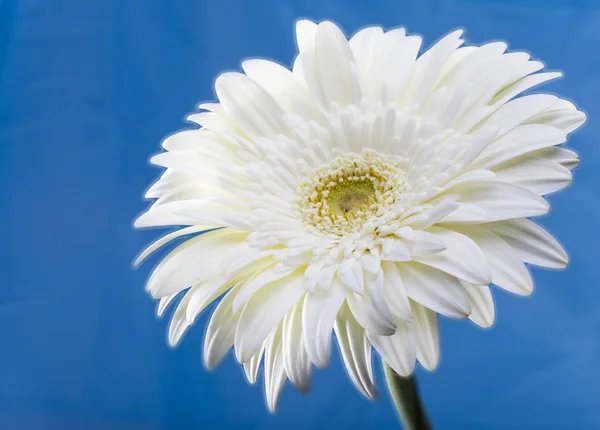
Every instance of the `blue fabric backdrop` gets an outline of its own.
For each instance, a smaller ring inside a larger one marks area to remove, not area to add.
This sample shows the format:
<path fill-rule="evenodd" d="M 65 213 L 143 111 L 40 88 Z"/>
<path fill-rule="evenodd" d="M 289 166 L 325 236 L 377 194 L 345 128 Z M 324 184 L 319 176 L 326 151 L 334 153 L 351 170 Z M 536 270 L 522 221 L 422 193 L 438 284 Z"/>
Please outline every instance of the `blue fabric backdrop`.
<path fill-rule="evenodd" d="M 417 371 L 426 405 L 437 428 L 600 428 L 600 300 L 598 252 L 600 217 L 598 123 L 600 84 L 600 2 L 593 0 L 426 0 L 412 1 L 274 0 L 270 1 L 146 0 L 5 0 L 0 2 L 0 274 L 0 429 L 205 429 L 222 428 L 393 429 L 398 425 L 385 391 L 378 402 L 365 401 L 347 380 L 337 353 L 328 369 L 316 372 L 312 393 L 303 397 L 287 386 L 277 416 L 266 413 L 261 386 L 249 387 L 231 356 L 216 372 L 205 372 L 200 359 L 206 314 L 175 350 L 166 347 L 166 321 L 155 318 L 155 303 L 144 291 L 144 283 L 155 260 L 138 271 L 131 270 L 131 262 L 141 248 L 162 232 L 132 230 L 131 220 L 146 207 L 141 194 L 160 172 L 146 163 L 165 135 L 188 126 L 183 119 L 200 101 L 213 100 L 213 79 L 222 70 L 236 70 L 244 57 L 267 57 L 289 65 L 295 53 L 293 27 L 297 18 L 333 19 L 350 34 L 366 25 L 403 26 L 423 36 L 427 46 L 455 27 L 464 27 L 469 44 L 505 39 L 513 50 L 525 49 L 554 69 L 565 71 L 565 78 L 544 88 L 574 101 L 589 115 L 589 123 L 569 141 L 583 158 L 571 188 L 551 197 L 552 213 L 539 221 L 561 239 L 573 259 L 567 271 L 533 271 L 537 291 L 527 300 L 497 293 L 498 321 L 492 329 L 484 332 L 467 322 L 442 320 L 442 360 L 438 372 Z"/>

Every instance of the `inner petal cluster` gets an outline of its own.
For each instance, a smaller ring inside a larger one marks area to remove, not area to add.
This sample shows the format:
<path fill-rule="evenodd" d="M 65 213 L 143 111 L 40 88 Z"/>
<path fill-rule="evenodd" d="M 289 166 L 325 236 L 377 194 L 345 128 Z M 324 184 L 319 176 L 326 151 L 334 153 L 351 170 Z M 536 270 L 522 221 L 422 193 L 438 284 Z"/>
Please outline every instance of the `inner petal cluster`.
<path fill-rule="evenodd" d="M 402 158 L 389 156 L 370 149 L 364 149 L 360 154 L 352 153 L 341 156 L 328 163 L 317 168 L 299 185 L 297 195 L 297 207 L 308 230 L 313 233 L 328 236 L 342 236 L 360 231 L 365 224 L 381 217 L 391 209 L 406 187 L 405 162 Z"/>

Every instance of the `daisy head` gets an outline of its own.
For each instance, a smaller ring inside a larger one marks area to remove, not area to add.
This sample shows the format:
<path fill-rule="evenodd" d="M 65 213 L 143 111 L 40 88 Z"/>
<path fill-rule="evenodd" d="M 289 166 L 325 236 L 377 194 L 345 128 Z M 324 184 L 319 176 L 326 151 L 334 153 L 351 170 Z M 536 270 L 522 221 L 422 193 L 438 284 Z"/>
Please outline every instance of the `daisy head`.
<path fill-rule="evenodd" d="M 170 324 L 169 341 L 174 346 L 200 313 L 213 301 L 219 301 L 210 319 L 204 344 L 204 360 L 207 368 L 215 368 L 232 347 L 250 382 L 255 383 L 262 362 L 268 408 L 274 411 L 286 379 L 303 392 L 309 389 L 313 365 L 324 368 L 330 359 L 333 331 L 350 378 L 360 392 L 371 399 L 376 396 L 371 365 L 372 348 L 398 375 L 411 375 L 417 360 L 431 371 L 439 362 L 438 314 L 452 318 L 468 318 L 483 328 L 492 325 L 495 313 L 490 284 L 517 295 L 530 295 L 533 285 L 526 263 L 559 269 L 567 265 L 567 255 L 556 240 L 528 218 L 546 214 L 550 208 L 544 196 L 568 186 L 578 155 L 560 146 L 586 119 L 570 102 L 548 94 L 520 95 L 531 88 L 561 74 L 541 71 L 544 65 L 522 52 L 507 52 L 504 42 L 462 47 L 461 30 L 450 33 L 420 55 L 421 37 L 407 35 L 404 29 L 365 28 L 348 40 L 332 22 L 298 21 L 296 32 L 299 52 L 291 69 L 263 59 L 242 62 L 243 73 L 223 73 L 214 83 L 219 102 L 200 105 L 203 111 L 187 118 L 201 127 L 173 134 L 162 143 L 165 150 L 150 161 L 166 170 L 145 196 L 156 201 L 135 222 L 136 227 L 179 226 L 144 250 L 138 261 L 175 238 L 187 237 L 154 268 L 147 285 L 150 294 L 159 300 L 159 315 L 172 300 L 179 300 Z"/>

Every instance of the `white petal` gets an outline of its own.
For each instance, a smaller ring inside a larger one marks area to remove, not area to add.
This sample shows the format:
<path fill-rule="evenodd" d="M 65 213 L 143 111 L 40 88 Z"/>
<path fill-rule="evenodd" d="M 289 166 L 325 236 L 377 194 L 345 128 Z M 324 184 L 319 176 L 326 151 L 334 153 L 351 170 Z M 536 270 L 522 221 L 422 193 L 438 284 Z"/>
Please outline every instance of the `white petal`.
<path fill-rule="evenodd" d="M 268 340 L 263 343 L 263 346 L 253 355 L 251 359 L 243 364 L 244 372 L 249 383 L 254 384 L 257 382 L 258 374 L 260 367 L 261 362 L 263 357 L 266 345 L 270 339 L 266 339 Z"/>
<path fill-rule="evenodd" d="M 466 318 L 471 312 L 469 301 L 465 291 L 458 279 L 443 272 L 417 263 L 406 263 L 399 266 L 401 276 L 408 294 L 409 298 L 439 313 L 449 317 L 458 318 Z"/>
<path fill-rule="evenodd" d="M 334 323 L 340 308 L 346 297 L 346 293 L 339 280 L 334 279 L 328 291 L 318 290 L 313 293 L 308 293 L 306 296 L 302 313 L 302 325 L 306 350 L 311 361 L 318 367 L 324 368 L 329 363 L 331 348 L 331 336 Z"/>
<path fill-rule="evenodd" d="M 553 161 L 543 158 L 528 156 L 524 156 L 512 160 L 504 164 L 494 168 L 497 179 L 523 187 L 539 195 L 545 195 L 563 189 L 571 183 L 572 179 L 572 175 L 569 169 Z"/>
<path fill-rule="evenodd" d="M 413 36 L 405 37 L 405 29 L 395 29 L 385 33 L 384 38 L 384 48 L 379 68 L 383 71 L 380 88 L 380 98 L 384 103 L 389 102 L 396 102 L 403 90 L 413 69 L 422 41 L 421 37 L 417 36 Z"/>
<path fill-rule="evenodd" d="M 397 29 L 389 31 L 384 34 L 380 27 L 369 27 L 360 31 L 350 39 L 350 45 L 362 76 L 367 98 L 384 103 L 396 102 L 411 72 L 421 44 L 421 38 L 416 36 L 406 37 L 404 29 Z"/>
<path fill-rule="evenodd" d="M 137 218 L 134 222 L 134 228 L 140 228 L 153 227 L 158 226 L 162 227 L 169 226 L 175 226 L 194 225 L 201 228 L 203 230 L 207 230 L 222 227 L 222 223 L 218 222 L 214 219 L 205 219 L 201 221 L 184 215 L 178 214 L 174 210 L 181 208 L 181 202 L 173 202 L 173 203 L 162 205 L 158 207 L 152 207 Z"/>
<path fill-rule="evenodd" d="M 489 169 L 500 164 L 524 154 L 534 151 L 563 143 L 566 139 L 566 134 L 556 128 L 547 125 L 533 124 L 521 125 L 489 145 L 472 164 L 473 167 L 479 169 Z"/>
<path fill-rule="evenodd" d="M 437 313 L 411 300 L 411 306 L 414 317 L 414 326 L 417 345 L 417 357 L 420 363 L 428 370 L 433 370 L 438 366 L 440 355 L 440 344 Z"/>
<path fill-rule="evenodd" d="M 298 48 L 301 53 L 305 51 L 312 51 L 314 48 L 316 32 L 317 28 L 317 24 L 309 20 L 299 20 L 296 24 L 296 36 Z"/>
<path fill-rule="evenodd" d="M 338 264 L 332 264 L 332 265 L 325 267 L 320 271 L 319 275 L 318 284 L 320 288 L 326 291 L 329 290 L 334 277 L 338 270 Z"/>
<path fill-rule="evenodd" d="M 383 37 L 384 33 L 381 27 L 367 27 L 356 33 L 349 41 L 349 45 L 352 50 L 355 59 L 360 68 L 363 73 L 369 71 L 373 65 L 380 50 L 383 42 Z"/>
<path fill-rule="evenodd" d="M 449 34 L 443 38 L 417 59 L 411 77 L 414 82 L 410 85 L 409 92 L 405 100 L 406 103 L 411 103 L 415 105 L 422 106 L 425 102 L 432 89 L 447 58 L 463 42 L 460 38 L 463 30 L 458 30 Z"/>
<path fill-rule="evenodd" d="M 284 317 L 282 325 L 282 335 L 283 357 L 284 367 L 288 378 L 302 393 L 306 393 L 310 388 L 311 383 L 312 365 L 310 361 L 304 345 L 302 319 L 303 302 L 299 301 Z"/>
<path fill-rule="evenodd" d="M 509 245 L 497 235 L 491 232 L 477 226 L 466 226 L 461 229 L 463 234 L 467 235 L 474 240 L 483 252 L 492 270 L 492 282 L 499 287 L 515 294 L 522 295 L 529 295 L 533 290 L 533 282 L 528 270 Z M 475 285 L 487 285 L 487 283 L 476 284 Z"/>
<path fill-rule="evenodd" d="M 493 298 L 489 286 L 478 286 L 462 282 L 464 286 L 471 303 L 472 312 L 469 318 L 473 322 L 483 328 L 487 328 L 491 327 L 495 319 L 495 310 Z"/>
<path fill-rule="evenodd" d="M 236 327 L 240 316 L 240 312 L 234 313 L 232 309 L 232 305 L 237 289 L 233 289 L 225 295 L 213 313 L 207 328 L 204 343 L 204 352 L 203 356 L 205 365 L 208 369 L 212 369 L 216 368 L 233 345 Z"/>
<path fill-rule="evenodd" d="M 365 252 L 360 258 L 360 264 L 364 270 L 369 273 L 374 274 L 378 273 L 381 267 L 381 260 L 379 255 L 371 252 Z"/>
<path fill-rule="evenodd" d="M 424 256 L 438 253 L 447 249 L 447 245 L 443 241 L 438 235 L 425 231 L 415 230 L 413 239 L 409 245 L 410 254 L 414 256 Z"/>
<path fill-rule="evenodd" d="M 402 240 L 398 239 L 392 239 L 391 246 L 389 250 L 382 256 L 383 260 L 388 261 L 392 261 L 401 262 L 410 261 L 411 258 L 409 249 L 406 244 Z"/>
<path fill-rule="evenodd" d="M 271 414 L 277 411 L 279 401 L 286 377 L 283 361 L 283 351 L 281 341 L 281 325 L 278 325 L 274 332 L 272 333 L 265 349 L 265 362 L 264 366 L 265 376 L 265 392 L 267 405 Z"/>
<path fill-rule="evenodd" d="M 294 62 L 293 67 L 293 74 L 305 83 L 308 88 L 318 91 L 317 80 L 315 66 L 315 43 L 317 24 L 308 20 L 299 20 L 296 25 L 296 36 L 299 53 Z M 320 92 L 316 93 L 313 92 L 313 97 L 322 104 L 324 98 Z"/>
<path fill-rule="evenodd" d="M 383 262 L 382 267 L 384 278 L 384 291 L 390 311 L 398 318 L 406 322 L 412 322 L 412 314 L 407 293 L 405 288 L 396 263 L 390 262 Z"/>
<path fill-rule="evenodd" d="M 288 268 L 284 266 L 275 266 L 258 273 L 247 281 L 240 289 L 233 303 L 233 310 L 237 311 L 247 303 L 255 293 L 265 286 L 279 280 L 281 280 L 291 275 L 297 268 Z"/>
<path fill-rule="evenodd" d="M 292 276 L 269 284 L 257 291 L 243 309 L 237 328 L 235 336 L 235 350 L 238 361 L 242 363 L 248 361 L 260 347 L 268 335 L 284 316 L 302 297 L 305 291 L 302 287 L 302 278 L 298 276 Z"/>
<path fill-rule="evenodd" d="M 201 112 L 188 115 L 186 118 L 187 120 L 203 127 L 200 131 L 205 132 L 211 132 L 216 135 L 229 138 L 238 134 L 240 134 L 240 129 L 231 119 L 227 114 L 210 112 Z"/>
<path fill-rule="evenodd" d="M 281 106 L 285 111 L 295 113 L 306 119 L 316 118 L 316 108 L 312 102 L 309 93 L 297 78 L 286 68 L 274 62 L 260 59 L 251 59 L 243 62 L 242 67 L 247 75 L 265 89 Z"/>
<path fill-rule="evenodd" d="M 337 271 L 339 278 L 345 286 L 351 290 L 360 294 L 364 291 L 364 272 L 362 266 L 354 258 L 346 258 L 341 263 Z"/>
<path fill-rule="evenodd" d="M 188 240 L 171 251 L 159 264 L 152 274 L 148 282 L 147 287 L 153 297 L 158 298 L 173 294 L 198 283 L 205 281 L 217 275 L 222 269 L 219 264 L 223 254 L 230 248 L 236 246 L 244 240 L 245 235 L 228 229 L 222 229 L 208 232 Z"/>
<path fill-rule="evenodd" d="M 253 139 L 264 137 L 273 137 L 286 132 L 282 127 L 282 120 L 283 112 L 275 100 L 259 85 L 244 74 L 228 72 L 219 76 L 215 83 L 215 89 L 220 102 L 227 113 L 240 127 L 247 135 Z"/>
<path fill-rule="evenodd" d="M 176 346 L 189 326 L 186 316 L 186 311 L 190 296 L 189 294 L 185 294 L 181 301 L 179 303 L 172 317 L 171 321 L 169 325 L 168 340 L 170 346 Z"/>
<path fill-rule="evenodd" d="M 447 190 L 453 187 L 471 182 L 478 181 L 491 178 L 495 176 L 494 172 L 489 170 L 481 169 L 479 170 L 472 170 L 460 175 L 446 184 L 443 189 Z"/>
<path fill-rule="evenodd" d="M 444 217 L 441 221 L 441 223 L 473 223 L 471 222 L 479 223 L 487 221 L 487 212 L 483 209 L 478 206 L 472 204 L 464 203 L 458 203 L 457 208 L 449 214 Z"/>
<path fill-rule="evenodd" d="M 377 333 L 393 333 L 396 328 L 395 319 L 388 305 L 384 292 L 384 282 L 383 271 L 376 275 L 372 274 L 366 274 L 366 284 L 365 293 L 362 297 L 363 311 L 366 317 L 372 321 L 376 321 L 377 326 L 382 328 Z"/>
<path fill-rule="evenodd" d="M 517 98 L 507 103 L 501 107 L 484 122 L 485 126 L 491 126 L 498 127 L 499 131 L 498 135 L 501 136 L 512 130 L 517 126 L 525 122 L 533 117 L 537 114 L 549 108 L 557 100 L 556 96 L 545 94 L 534 94 Z"/>
<path fill-rule="evenodd" d="M 548 160 L 553 161 L 565 167 L 570 170 L 573 170 L 579 163 L 579 156 L 574 152 L 570 150 L 563 147 L 550 147 L 535 151 L 528 154 L 533 157 L 539 157 L 544 158 Z"/>
<path fill-rule="evenodd" d="M 323 101 L 328 104 L 336 103 L 343 107 L 352 103 L 353 99 L 350 71 L 350 62 L 354 59 L 346 38 L 339 28 L 334 24 L 325 20 L 319 24 L 316 31 L 315 48 L 315 65 L 318 89 L 312 89 L 314 93 L 319 93 L 323 95 Z"/>
<path fill-rule="evenodd" d="M 491 102 L 500 105 L 529 89 L 548 81 L 559 78 L 563 75 L 559 72 L 547 72 L 543 73 L 539 73 L 522 77 L 504 88 L 494 96 Z"/>
<path fill-rule="evenodd" d="M 402 224 L 409 224 L 416 229 L 423 230 L 443 220 L 459 208 L 459 204 L 453 198 L 449 198 L 449 196 L 442 196 L 442 198 L 431 208 L 423 212 L 405 219 Z"/>
<path fill-rule="evenodd" d="M 487 224 L 486 223 L 485 228 L 493 232 L 499 236 L 513 248 L 513 252 L 524 262 L 544 267 L 557 268 L 564 268 L 568 263 L 568 256 L 560 244 L 547 232 L 541 227 L 529 220 L 525 219 L 517 219 L 513 220 Z"/>
<path fill-rule="evenodd" d="M 211 303 L 224 293 L 227 290 L 233 286 L 234 281 L 229 277 L 221 274 L 210 279 L 205 283 L 193 287 L 189 292 L 190 298 L 186 312 L 186 317 L 190 325 L 194 323 L 195 318 Z"/>
<path fill-rule="evenodd" d="M 343 304 L 334 326 L 335 332 L 346 369 L 350 378 L 359 391 L 366 397 L 374 400 L 377 396 L 374 380 L 371 359 L 371 344 L 368 342 L 365 331 L 356 320 L 349 309 L 347 304 Z"/>
<path fill-rule="evenodd" d="M 397 331 L 392 336 L 381 336 L 367 331 L 367 337 L 373 346 L 381 356 L 384 361 L 397 373 L 402 376 L 409 376 L 413 371 L 416 360 L 416 342 L 414 328 L 412 324 L 407 323 L 397 320 Z"/>
<path fill-rule="evenodd" d="M 553 106 L 529 119 L 528 123 L 536 124 L 547 124 L 557 128 L 566 133 L 570 133 L 579 128 L 586 120 L 586 114 L 578 110 L 571 103 L 561 99 L 558 99 Z"/>
<path fill-rule="evenodd" d="M 490 268 L 484 255 L 475 242 L 465 235 L 451 230 L 435 227 L 431 227 L 428 231 L 438 236 L 447 248 L 443 251 L 430 255 L 414 256 L 413 260 L 440 270 L 464 280 L 481 285 L 485 285 L 491 282 L 492 276 Z"/>
<path fill-rule="evenodd" d="M 163 297 L 159 300 L 159 303 L 157 309 L 157 316 L 161 317 L 168 306 L 179 294 L 180 293 L 176 293 L 171 295 Z"/>
<path fill-rule="evenodd" d="M 541 197 L 535 193 L 519 186 L 498 181 L 488 180 L 466 186 L 460 186 L 452 189 L 452 192 L 460 193 L 462 202 L 474 205 L 485 211 L 487 221 L 495 221 L 542 215 L 548 212 L 549 206 L 547 202 Z M 479 282 L 479 284 L 484 284 L 484 282 Z"/>
<path fill-rule="evenodd" d="M 320 276 L 323 269 L 323 263 L 319 261 L 318 262 L 312 263 L 307 266 L 304 273 L 304 286 L 306 290 L 310 292 L 314 292 Z"/>
<path fill-rule="evenodd" d="M 159 239 L 155 241 L 144 250 L 136 259 L 133 266 L 138 266 L 150 255 L 158 249 L 173 240 L 185 235 L 201 232 L 203 231 L 203 226 L 191 226 L 185 228 L 179 229 L 175 231 L 165 235 Z"/>

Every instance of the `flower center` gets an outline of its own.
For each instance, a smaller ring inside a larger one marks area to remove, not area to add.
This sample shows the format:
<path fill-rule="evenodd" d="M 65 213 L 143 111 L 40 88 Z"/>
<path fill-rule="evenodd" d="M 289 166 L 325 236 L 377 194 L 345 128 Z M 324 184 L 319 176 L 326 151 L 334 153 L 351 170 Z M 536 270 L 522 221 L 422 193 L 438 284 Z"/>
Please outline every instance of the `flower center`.
<path fill-rule="evenodd" d="M 322 234 L 340 236 L 358 232 L 365 223 L 375 221 L 390 209 L 405 188 L 404 160 L 379 153 L 373 150 L 366 149 L 360 154 L 347 154 L 317 168 L 299 185 L 297 204 L 304 222 L 309 231 Z"/>

